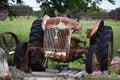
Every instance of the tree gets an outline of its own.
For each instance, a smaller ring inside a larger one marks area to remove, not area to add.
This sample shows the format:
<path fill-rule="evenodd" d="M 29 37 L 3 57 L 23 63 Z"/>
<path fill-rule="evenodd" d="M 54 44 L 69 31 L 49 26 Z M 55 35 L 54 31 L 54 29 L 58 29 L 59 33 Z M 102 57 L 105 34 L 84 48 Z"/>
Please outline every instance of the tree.
<path fill-rule="evenodd" d="M 11 11 L 11 15 L 16 16 L 29 16 L 27 15 L 32 16 L 33 12 L 32 7 L 31 7 L 24 5 L 11 5 L 9 9 Z"/>
<path fill-rule="evenodd" d="M 38 4 L 39 2 L 40 4 L 40 6 L 43 11 L 44 9 L 44 13 L 47 14 L 49 14 L 51 16 L 55 16 L 54 10 L 55 11 L 56 10 L 60 13 L 64 14 L 68 11 L 70 11 L 70 13 L 74 14 L 74 15 L 79 13 L 77 12 L 87 12 L 88 9 L 95 10 L 99 10 L 99 7 L 96 5 L 99 4 L 103 1 L 105 0 L 36 0 Z M 110 3 L 115 4 L 115 1 L 113 0 L 108 0 Z"/>
<path fill-rule="evenodd" d="M 0 0 L 0 10 L 7 9 L 8 9 L 10 4 L 9 1 L 10 0 Z M 23 2 L 22 0 L 18 0 L 14 1 L 16 0 L 11 0 L 14 4 L 16 1 L 16 4 L 24 3 Z"/>
<path fill-rule="evenodd" d="M 34 15 L 39 18 L 42 18 L 44 14 L 44 11 L 40 10 L 38 11 L 34 11 Z"/>
<path fill-rule="evenodd" d="M 15 18 L 17 14 L 16 13 L 16 12 L 11 11 L 10 7 L 11 3 L 9 3 L 9 0 L 5 0 L 0 0 L 0 10 L 6 10 L 10 13 L 7 15 L 11 18 L 9 19 L 12 20 L 12 16 L 15 16 Z M 23 3 L 23 1 L 21 0 L 10 0 L 11 1 L 14 3 L 19 4 Z"/>

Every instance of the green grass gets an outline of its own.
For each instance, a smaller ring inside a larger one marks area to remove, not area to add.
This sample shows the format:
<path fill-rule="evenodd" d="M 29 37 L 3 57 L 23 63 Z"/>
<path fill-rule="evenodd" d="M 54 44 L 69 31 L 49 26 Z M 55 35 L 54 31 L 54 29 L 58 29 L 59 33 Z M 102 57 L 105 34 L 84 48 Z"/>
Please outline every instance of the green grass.
<path fill-rule="evenodd" d="M 8 19 L 5 21 L 0 21 L 0 33 L 5 32 L 10 32 L 8 31 L 13 32 L 18 36 L 19 39 L 21 41 L 19 42 L 26 41 L 28 42 L 29 39 L 29 35 L 32 23 L 36 18 L 30 18 L 28 21 L 27 18 L 14 18 L 13 21 L 11 21 Z M 114 55 L 115 55 L 117 51 L 120 47 L 120 34 L 119 36 L 120 29 L 120 20 L 119 22 L 115 22 L 112 20 L 105 20 L 104 23 L 105 21 L 105 25 L 110 26 L 113 28 L 114 38 Z M 75 35 L 79 38 L 80 36 L 81 40 L 85 40 L 88 41 L 89 44 L 89 42 L 89 39 L 86 38 L 86 32 L 87 28 L 92 28 L 94 26 L 97 21 L 97 20 L 93 21 L 81 21 L 80 20 L 79 25 L 82 26 L 82 33 L 77 35 Z M 82 64 L 78 64 L 77 63 L 79 62 L 77 61 L 73 62 L 75 63 L 68 63 L 72 66 L 74 67 L 78 67 Z M 88 43 L 87 45 L 89 48 L 89 45 Z M 73 64 L 77 64 L 75 65 Z"/>
<path fill-rule="evenodd" d="M 13 19 L 13 21 L 11 21 L 8 19 L 5 21 L 0 21 L 0 33 L 5 32 L 13 32 L 17 35 L 19 40 L 21 41 L 19 42 L 27 41 L 27 43 L 29 39 L 29 35 L 32 23 L 36 18 L 31 18 L 28 20 L 25 18 L 15 18 L 17 19 Z M 105 21 L 105 25 L 110 26 L 113 28 L 114 40 L 114 56 L 115 56 L 117 51 L 120 47 L 120 34 L 119 36 L 120 32 L 119 34 L 120 30 L 120 21 L 116 22 L 115 22 L 112 20 L 105 20 L 104 23 Z M 86 32 L 87 28 L 91 28 L 95 25 L 96 21 L 96 20 L 94 21 L 81 21 L 80 20 L 79 25 L 82 26 L 82 30 L 81 34 L 75 35 L 76 36 L 82 40 L 84 40 L 88 42 L 87 46 L 89 47 L 89 39 L 86 38 Z M 80 63 L 79 62 L 79 61 L 75 60 L 77 61 L 71 62 L 69 64 L 70 67 L 79 68 L 83 68 L 85 67 L 85 63 L 84 65 Z M 101 76 L 97 77 L 89 77 L 85 79 L 87 80 L 104 80 L 105 78 Z M 53 65 L 49 60 L 49 67 L 50 69 Z M 9 58 L 13 58 L 13 56 L 9 56 Z M 10 59 L 9 62 L 12 62 Z M 81 59 L 79 59 L 80 60 L 81 62 Z"/>
<path fill-rule="evenodd" d="M 107 26 L 111 26 L 113 30 L 113 39 L 114 43 L 113 41 L 114 45 L 113 44 L 114 47 L 114 52 L 113 50 L 115 56 L 117 51 L 120 47 L 120 21 L 116 22 L 113 20 L 104 20 L 104 24 Z M 95 25 L 96 21 L 81 21 L 83 28 L 84 32 L 83 30 L 84 33 L 87 29 L 87 28 L 91 28 Z"/>
<path fill-rule="evenodd" d="M 13 32 L 18 36 L 18 37 L 20 41 L 28 41 L 29 39 L 29 35 L 32 23 L 36 18 L 30 18 L 29 20 L 26 18 L 14 18 L 13 21 L 11 21 L 8 19 L 5 21 L 0 21 L 0 33 L 5 32 L 10 32 L 8 31 Z M 112 20 L 105 20 L 104 23 L 105 21 L 105 25 L 110 26 L 113 28 L 114 38 L 114 52 L 115 54 L 120 47 L 120 40 L 119 42 L 120 38 L 119 34 L 120 30 L 120 20 L 119 22 L 115 22 Z M 88 40 L 86 37 L 86 33 L 85 33 L 87 29 L 87 28 L 91 28 L 95 25 L 96 21 L 81 21 L 80 20 L 79 25 L 82 26 L 82 32 L 83 33 L 79 34 L 78 33 L 78 38 L 79 36 L 80 35 L 82 40 Z"/>
<path fill-rule="evenodd" d="M 0 33 L 5 32 L 10 32 L 8 31 L 15 33 L 18 37 L 20 41 L 28 41 L 29 37 L 30 30 L 32 23 L 36 18 L 32 18 L 28 20 L 25 18 L 14 18 L 13 21 L 11 21 L 8 19 L 5 21 L 0 21 Z"/>
<path fill-rule="evenodd" d="M 26 18 L 14 18 L 13 21 L 11 21 L 8 19 L 5 21 L 0 21 L 0 33 L 5 32 L 10 32 L 8 31 L 13 32 L 18 36 L 18 37 L 20 41 L 28 41 L 29 39 L 29 35 L 32 23 L 36 18 L 30 18 L 29 20 Z M 119 34 L 120 30 L 120 20 L 119 22 L 115 22 L 112 20 L 105 20 L 104 23 L 105 21 L 105 25 L 110 26 L 113 28 L 114 38 L 114 52 L 115 54 L 120 47 L 120 40 L 119 42 L 120 38 Z M 86 37 L 86 32 L 87 28 L 91 28 L 95 25 L 96 21 L 81 21 L 80 20 L 79 25 L 82 26 L 82 33 L 77 35 L 78 39 L 80 35 L 81 39 L 81 40 L 85 40 L 89 41 L 88 40 Z"/>

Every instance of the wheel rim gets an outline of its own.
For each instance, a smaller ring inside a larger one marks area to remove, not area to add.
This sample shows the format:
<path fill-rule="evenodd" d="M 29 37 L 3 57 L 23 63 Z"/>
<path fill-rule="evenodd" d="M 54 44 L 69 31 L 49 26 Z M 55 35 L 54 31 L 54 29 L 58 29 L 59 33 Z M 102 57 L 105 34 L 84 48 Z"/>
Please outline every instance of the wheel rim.
<path fill-rule="evenodd" d="M 93 51 L 92 62 L 92 70 L 95 71 L 99 70 L 100 68 L 99 57 L 99 53 L 97 49 L 95 49 L 94 53 Z"/>
<path fill-rule="evenodd" d="M 14 33 L 10 32 L 5 32 L 1 34 L 0 35 L 0 46 L 8 53 L 13 50 L 14 50 L 14 49 L 19 42 L 18 38 L 17 37 Z"/>

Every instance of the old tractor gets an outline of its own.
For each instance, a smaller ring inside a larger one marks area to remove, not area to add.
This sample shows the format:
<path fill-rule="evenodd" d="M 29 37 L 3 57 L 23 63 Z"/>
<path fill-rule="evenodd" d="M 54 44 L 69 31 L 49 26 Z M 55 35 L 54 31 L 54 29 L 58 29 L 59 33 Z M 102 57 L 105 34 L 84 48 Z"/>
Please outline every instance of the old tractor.
<path fill-rule="evenodd" d="M 82 58 L 81 54 L 85 54 L 85 62 L 86 66 L 85 68 L 88 73 L 92 73 L 93 71 L 100 70 L 102 71 L 107 70 L 110 63 L 112 59 L 113 49 L 113 32 L 111 27 L 107 26 L 104 25 L 104 21 L 103 20 L 99 20 L 92 29 L 87 29 L 86 33 L 86 37 L 89 38 L 90 42 L 89 47 L 85 46 L 87 42 L 72 36 L 73 34 L 77 34 L 81 35 L 80 33 L 82 29 L 80 28 L 82 27 L 78 27 L 78 22 L 72 19 L 64 17 L 55 17 L 51 18 L 47 16 L 44 16 L 44 18 L 39 20 L 35 20 L 32 25 L 30 33 L 30 35 L 28 43 L 26 42 L 22 42 L 18 43 L 16 49 L 15 48 L 14 60 L 14 64 L 17 68 L 27 72 L 30 68 L 33 70 L 40 70 L 45 71 L 46 67 L 47 69 L 48 59 L 49 59 L 55 62 L 68 62 L 72 62 L 78 59 Z M 83 46 L 82 46 L 78 44 L 83 44 Z"/>

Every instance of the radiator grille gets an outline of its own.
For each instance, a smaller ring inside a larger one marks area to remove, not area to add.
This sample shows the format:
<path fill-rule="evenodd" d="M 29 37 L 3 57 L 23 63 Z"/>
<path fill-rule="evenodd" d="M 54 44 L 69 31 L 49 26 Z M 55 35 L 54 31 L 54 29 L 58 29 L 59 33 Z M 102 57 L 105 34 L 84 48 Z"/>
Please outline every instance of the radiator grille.
<path fill-rule="evenodd" d="M 66 48 L 70 47 L 69 46 L 68 43 L 69 45 L 69 40 L 71 39 L 67 38 L 70 36 L 70 30 L 68 29 L 47 29 L 45 33 L 45 51 L 59 52 L 66 52 Z"/>

